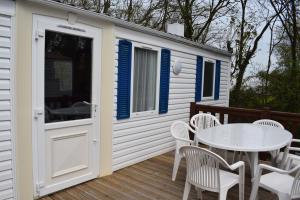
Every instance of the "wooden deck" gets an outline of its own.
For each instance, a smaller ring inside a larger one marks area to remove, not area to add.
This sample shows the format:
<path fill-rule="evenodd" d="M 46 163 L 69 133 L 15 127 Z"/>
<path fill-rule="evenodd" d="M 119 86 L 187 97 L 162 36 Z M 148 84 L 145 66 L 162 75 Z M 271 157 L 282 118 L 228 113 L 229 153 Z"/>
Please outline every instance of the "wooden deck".
<path fill-rule="evenodd" d="M 173 164 L 173 159 L 174 153 L 172 152 L 153 158 L 129 167 L 120 170 L 113 173 L 112 175 L 96 179 L 64 190 L 50 195 L 41 199 L 42 200 L 178 200 L 182 199 L 185 179 L 185 163 L 182 162 L 175 182 L 171 182 L 171 176 Z M 276 196 L 266 191 L 259 189 L 259 195 L 260 199 L 269 200 L 277 200 Z M 238 200 L 238 186 L 234 186 L 228 193 L 227 199 L 232 200 Z M 246 175 L 245 200 L 249 199 L 251 188 L 249 177 L 249 168 Z M 218 199 L 217 193 L 203 192 L 204 200 L 214 200 Z M 196 192 L 193 187 L 190 193 L 189 200 L 196 200 Z"/>

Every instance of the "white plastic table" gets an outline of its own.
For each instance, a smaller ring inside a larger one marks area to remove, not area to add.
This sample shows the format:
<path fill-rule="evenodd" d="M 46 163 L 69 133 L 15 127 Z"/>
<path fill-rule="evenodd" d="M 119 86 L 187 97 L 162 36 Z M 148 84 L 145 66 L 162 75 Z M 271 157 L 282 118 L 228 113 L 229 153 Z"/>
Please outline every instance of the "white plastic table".
<path fill-rule="evenodd" d="M 238 151 L 248 152 L 250 156 L 251 172 L 252 176 L 254 176 L 258 165 L 258 152 L 265 152 L 275 150 L 282 148 L 286 146 L 290 143 L 292 139 L 292 135 L 289 131 L 278 128 L 266 126 L 243 123 L 237 123 L 235 124 L 227 124 L 201 130 L 196 134 L 196 139 L 200 142 L 209 146 L 220 149 Z"/>

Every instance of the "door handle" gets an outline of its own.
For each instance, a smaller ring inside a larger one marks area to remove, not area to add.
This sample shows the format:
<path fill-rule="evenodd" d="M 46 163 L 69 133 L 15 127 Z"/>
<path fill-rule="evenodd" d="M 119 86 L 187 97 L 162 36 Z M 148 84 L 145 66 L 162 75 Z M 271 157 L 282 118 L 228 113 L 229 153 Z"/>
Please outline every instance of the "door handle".
<path fill-rule="evenodd" d="M 34 112 L 34 119 L 38 119 L 39 117 L 43 116 L 44 112 L 44 110 L 40 108 L 39 109 L 35 109 Z"/>

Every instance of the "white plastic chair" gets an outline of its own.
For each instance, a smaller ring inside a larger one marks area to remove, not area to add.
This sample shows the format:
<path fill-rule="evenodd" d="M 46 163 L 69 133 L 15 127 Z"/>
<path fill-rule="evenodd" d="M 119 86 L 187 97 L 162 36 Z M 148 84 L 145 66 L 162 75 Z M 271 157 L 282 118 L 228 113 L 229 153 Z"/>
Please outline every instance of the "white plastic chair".
<path fill-rule="evenodd" d="M 190 191 L 191 185 L 194 185 L 198 190 L 200 198 L 202 198 L 201 190 L 204 190 L 219 193 L 219 200 L 226 200 L 228 190 L 234 186 L 234 185 L 239 184 L 239 199 L 242 200 L 244 199 L 244 189 L 245 167 L 244 162 L 240 161 L 231 165 L 228 164 L 223 158 L 216 154 L 206 149 L 198 147 L 186 146 L 180 149 L 180 155 L 186 158 L 187 168 L 187 172 L 185 185 L 183 197 L 183 200 L 187 200 Z M 232 171 L 239 169 L 239 175 L 226 171 L 220 169 L 220 165 Z"/>
<path fill-rule="evenodd" d="M 213 115 L 206 113 L 200 113 L 195 115 L 191 118 L 190 123 L 191 127 L 195 129 L 196 133 L 200 133 L 201 135 L 201 130 L 202 130 L 213 127 L 221 125 L 220 121 Z M 222 150 L 222 152 L 224 155 L 225 160 L 227 160 L 227 152 L 226 150 Z M 217 149 L 212 149 L 214 148 L 209 147 L 209 150 L 213 151 L 217 151 Z M 198 142 L 196 138 L 195 139 L 195 143 L 198 144 Z M 222 153 L 220 152 L 218 152 L 218 153 Z"/>
<path fill-rule="evenodd" d="M 251 192 L 250 199 L 251 200 L 255 200 L 258 192 L 258 188 L 261 187 L 274 193 L 278 196 L 279 200 L 288 200 L 293 199 L 300 198 L 300 165 L 298 165 L 292 169 L 288 171 L 273 167 L 268 165 L 262 164 L 261 163 L 258 167 L 256 176 L 255 177 L 255 181 Z M 263 169 L 264 170 L 272 171 L 271 172 L 263 175 L 262 174 Z M 291 174 L 296 174 L 297 175 L 293 175 Z"/>
<path fill-rule="evenodd" d="M 268 126 L 284 129 L 284 126 L 280 123 L 276 121 L 268 119 L 259 119 L 261 120 L 254 121 L 253 124 L 257 125 Z M 280 150 L 280 149 L 277 150 L 268 152 L 271 154 L 271 159 L 274 164 L 276 164 L 277 161 L 276 160 L 279 154 Z"/>
<path fill-rule="evenodd" d="M 290 145 L 286 148 L 288 148 L 288 151 L 280 152 L 277 157 L 276 160 L 277 165 L 279 163 L 285 166 L 286 169 L 288 169 L 297 165 L 300 165 L 300 155 L 294 154 L 298 152 L 300 153 L 300 148 L 298 147 L 290 146 Z M 300 139 L 292 139 L 291 145 L 297 143 L 299 144 L 298 146 L 300 146 Z M 289 152 L 291 151 L 295 152 L 293 153 Z"/>
<path fill-rule="evenodd" d="M 189 139 L 189 131 L 193 132 L 191 133 L 195 133 L 195 132 L 187 123 L 180 121 L 175 121 L 171 126 L 171 133 L 174 138 L 175 138 L 176 142 L 176 146 L 174 162 L 172 177 L 172 180 L 175 181 L 181 158 L 179 152 L 180 147 L 184 146 L 195 145 L 195 142 Z"/>
<path fill-rule="evenodd" d="M 268 119 L 261 119 L 256 121 L 255 121 L 252 123 L 256 125 L 267 126 L 275 127 L 279 128 L 284 129 L 283 125 L 276 121 Z M 278 150 L 272 151 L 269 152 L 271 156 L 272 163 L 275 165 L 277 165 L 277 158 L 279 154 L 280 150 L 279 148 Z M 248 153 L 246 152 L 240 152 L 239 155 L 239 160 L 241 160 L 241 158 L 243 155 L 243 153 L 246 157 L 247 163 L 248 161 L 249 166 L 251 166 L 250 161 L 250 157 Z M 236 152 L 234 152 L 233 159 L 234 162 L 236 158 Z"/>
<path fill-rule="evenodd" d="M 216 126 L 221 125 L 221 124 L 218 119 L 214 116 L 210 114 L 206 113 L 200 113 L 193 116 L 190 121 L 190 125 L 196 130 L 196 132 L 204 129 Z"/>
<path fill-rule="evenodd" d="M 270 126 L 279 128 L 284 129 L 284 126 L 280 123 L 276 121 L 268 119 L 259 119 L 261 120 L 254 121 L 253 124 L 259 125 Z"/>

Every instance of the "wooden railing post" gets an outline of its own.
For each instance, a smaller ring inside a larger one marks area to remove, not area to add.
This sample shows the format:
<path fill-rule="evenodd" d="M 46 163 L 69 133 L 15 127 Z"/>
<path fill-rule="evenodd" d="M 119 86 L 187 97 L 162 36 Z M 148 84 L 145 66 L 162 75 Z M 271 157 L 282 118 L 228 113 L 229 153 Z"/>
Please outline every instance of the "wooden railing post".
<path fill-rule="evenodd" d="M 190 120 L 196 113 L 196 102 L 191 102 L 190 105 Z M 191 132 L 189 132 L 189 136 L 191 140 L 194 140 L 194 134 Z"/>
<path fill-rule="evenodd" d="M 196 102 L 191 102 L 190 105 L 190 120 L 196 113 Z"/>

